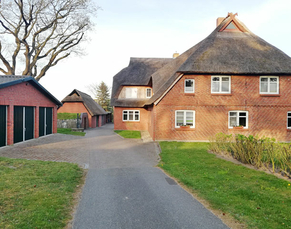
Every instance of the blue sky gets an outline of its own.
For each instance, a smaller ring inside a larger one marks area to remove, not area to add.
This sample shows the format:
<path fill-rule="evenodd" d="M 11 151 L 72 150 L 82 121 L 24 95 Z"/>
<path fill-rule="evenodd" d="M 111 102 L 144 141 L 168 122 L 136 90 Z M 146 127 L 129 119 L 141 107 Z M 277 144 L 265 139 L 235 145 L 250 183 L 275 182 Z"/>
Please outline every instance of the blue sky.
<path fill-rule="evenodd" d="M 49 70 L 44 78 L 39 82 L 57 98 L 61 100 L 75 88 L 89 94 L 87 86 L 93 83 L 99 84 L 102 80 L 111 88 L 113 76 L 128 65 L 130 57 L 171 57 L 174 52 L 182 53 L 196 44 L 210 34 L 215 29 L 217 17 L 226 17 L 229 12 L 238 13 L 238 19 L 244 23 L 251 31 L 287 54 L 291 57 L 291 31 L 290 27 L 291 17 L 291 0 L 247 0 L 241 1 L 219 0 L 178 0 L 161 0 L 157 1 L 151 0 L 138 1 L 134 0 L 95 0 L 96 4 L 102 8 L 94 19 L 97 28 L 89 34 L 90 41 L 82 45 L 86 55 L 80 57 L 72 56 Z"/>

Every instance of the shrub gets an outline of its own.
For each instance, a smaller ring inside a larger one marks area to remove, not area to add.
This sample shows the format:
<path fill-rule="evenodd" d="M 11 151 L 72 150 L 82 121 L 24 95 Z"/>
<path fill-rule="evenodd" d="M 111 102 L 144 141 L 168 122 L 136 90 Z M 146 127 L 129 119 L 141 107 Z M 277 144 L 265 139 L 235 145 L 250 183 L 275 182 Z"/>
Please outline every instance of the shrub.
<path fill-rule="evenodd" d="M 291 145 L 284 143 L 278 143 L 275 139 L 266 137 L 260 138 L 252 135 L 246 136 L 239 134 L 234 136 L 221 133 L 219 133 L 211 141 L 209 148 L 212 152 L 219 154 L 226 153 L 230 155 L 237 160 L 245 164 L 250 164 L 258 168 L 265 167 L 269 169 L 271 168 L 272 172 L 280 172 L 289 176 L 291 175 Z"/>

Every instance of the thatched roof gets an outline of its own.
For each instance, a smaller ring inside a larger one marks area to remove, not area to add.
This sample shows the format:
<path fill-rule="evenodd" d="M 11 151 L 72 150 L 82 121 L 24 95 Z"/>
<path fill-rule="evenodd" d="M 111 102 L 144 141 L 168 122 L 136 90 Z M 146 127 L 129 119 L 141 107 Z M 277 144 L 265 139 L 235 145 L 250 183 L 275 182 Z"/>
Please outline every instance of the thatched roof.
<path fill-rule="evenodd" d="M 157 100 L 173 83 L 181 73 L 202 74 L 239 75 L 291 75 L 291 58 L 280 50 L 265 41 L 248 30 L 245 25 L 235 18 L 231 15 L 226 17 L 216 29 L 207 37 L 199 43 L 188 50 L 152 75 L 153 83 L 153 88 L 154 96 L 145 104 L 151 104 Z M 233 20 L 241 31 L 219 31 L 226 27 Z"/>
<path fill-rule="evenodd" d="M 91 96 L 76 89 L 74 89 L 71 93 L 62 100 L 63 103 L 70 102 L 82 102 L 92 117 L 93 116 L 98 115 L 103 115 L 108 113 L 97 103 L 93 100 Z"/>
<path fill-rule="evenodd" d="M 119 106 L 135 107 L 136 105 L 143 106 L 147 99 L 130 99 L 130 101 L 117 99 L 123 85 L 124 86 L 134 85 L 139 86 L 146 86 L 151 84 L 151 75 L 159 69 L 174 59 L 170 58 L 130 58 L 129 66 L 123 69 L 118 73 L 114 76 L 113 81 L 112 91 L 111 104 L 113 106 Z"/>
<path fill-rule="evenodd" d="M 43 94 L 50 100 L 54 103 L 59 107 L 63 106 L 62 105 L 62 103 L 57 99 L 48 91 L 37 81 L 32 77 L 31 76 L 9 75 L 0 75 L 0 89 L 26 82 L 26 83 L 30 83 L 32 85 Z"/>

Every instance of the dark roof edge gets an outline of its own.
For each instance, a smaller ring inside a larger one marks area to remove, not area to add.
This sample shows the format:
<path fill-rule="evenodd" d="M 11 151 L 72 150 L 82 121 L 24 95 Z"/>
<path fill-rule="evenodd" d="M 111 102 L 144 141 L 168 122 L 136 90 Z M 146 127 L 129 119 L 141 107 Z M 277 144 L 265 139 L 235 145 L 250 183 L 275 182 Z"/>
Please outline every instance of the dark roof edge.
<path fill-rule="evenodd" d="M 34 85 L 38 89 L 42 92 L 54 102 L 60 107 L 61 105 L 62 107 L 62 103 L 56 98 L 46 89 L 37 81 L 32 77 L 30 76 L 25 78 L 0 84 L 0 89 L 3 88 L 11 86 L 25 82 L 27 82 L 31 81 Z"/>

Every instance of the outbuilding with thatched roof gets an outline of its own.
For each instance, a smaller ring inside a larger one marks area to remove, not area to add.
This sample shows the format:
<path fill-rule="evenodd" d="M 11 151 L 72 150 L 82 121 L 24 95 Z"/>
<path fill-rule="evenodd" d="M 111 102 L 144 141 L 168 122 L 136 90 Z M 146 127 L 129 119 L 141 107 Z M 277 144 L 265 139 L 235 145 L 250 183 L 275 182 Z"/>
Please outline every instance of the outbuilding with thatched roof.
<path fill-rule="evenodd" d="M 168 59 L 157 69 L 149 71 L 130 68 L 131 64 L 114 77 L 111 103 L 114 107 L 114 119 L 115 129 L 126 129 L 147 130 L 154 140 L 208 140 L 218 132 L 231 133 L 239 133 L 274 137 L 281 141 L 290 141 L 291 133 L 291 103 L 290 99 L 291 87 L 291 58 L 280 50 L 254 34 L 237 18 L 237 14 L 229 13 L 226 18 L 217 18 L 217 27 L 209 36 L 174 59 Z M 141 84 L 146 85 L 151 92 L 150 96 L 138 96 L 136 92 Z"/>
<path fill-rule="evenodd" d="M 81 127 L 85 128 L 87 127 L 92 128 L 99 127 L 105 124 L 107 119 L 108 112 L 105 111 L 97 102 L 93 100 L 91 96 L 87 94 L 76 89 L 74 89 L 71 93 L 62 100 L 63 105 L 62 107 L 58 109 L 58 113 L 87 113 L 88 115 L 88 119 L 82 120 L 83 126 Z"/>

